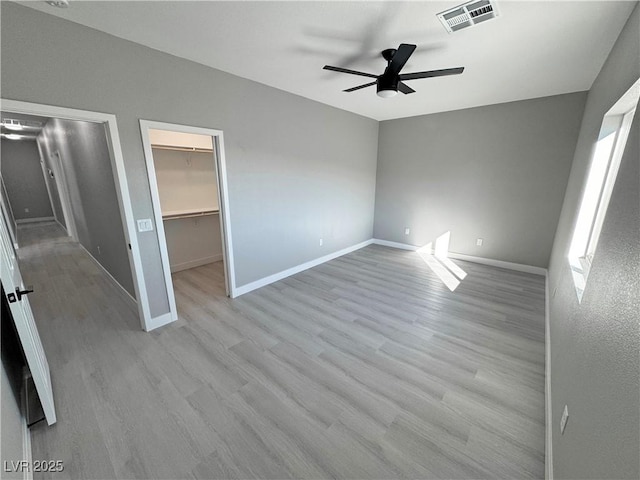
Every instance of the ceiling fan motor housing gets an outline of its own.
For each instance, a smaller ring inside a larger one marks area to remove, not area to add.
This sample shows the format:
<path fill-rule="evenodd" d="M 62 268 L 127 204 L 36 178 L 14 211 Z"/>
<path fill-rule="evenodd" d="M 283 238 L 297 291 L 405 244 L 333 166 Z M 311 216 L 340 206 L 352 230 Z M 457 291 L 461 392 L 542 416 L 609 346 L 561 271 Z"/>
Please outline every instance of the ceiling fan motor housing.
<path fill-rule="evenodd" d="M 385 71 L 385 73 L 381 75 L 377 78 L 377 92 L 379 96 L 387 96 L 380 92 L 397 92 L 398 90 L 399 76 L 393 73 L 389 73 Z"/>

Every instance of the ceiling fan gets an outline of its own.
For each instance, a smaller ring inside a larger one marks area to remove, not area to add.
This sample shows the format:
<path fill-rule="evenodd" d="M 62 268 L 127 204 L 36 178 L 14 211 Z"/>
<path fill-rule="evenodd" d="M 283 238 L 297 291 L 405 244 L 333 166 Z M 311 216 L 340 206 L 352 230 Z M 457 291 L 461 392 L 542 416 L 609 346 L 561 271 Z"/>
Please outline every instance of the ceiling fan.
<path fill-rule="evenodd" d="M 400 72 L 416 48 L 417 45 L 401 43 L 397 49 L 387 49 L 381 52 L 382 56 L 387 62 L 387 66 L 382 74 L 378 75 L 362 72 L 326 65 L 323 68 L 327 70 L 373 78 L 377 79 L 375 81 L 344 90 L 344 92 L 351 92 L 377 84 L 377 95 L 381 97 L 387 98 L 395 96 L 399 90 L 404 94 L 414 93 L 415 91 L 403 82 L 417 79 L 461 74 L 464 70 L 464 67 L 452 68 L 402 74 Z"/>

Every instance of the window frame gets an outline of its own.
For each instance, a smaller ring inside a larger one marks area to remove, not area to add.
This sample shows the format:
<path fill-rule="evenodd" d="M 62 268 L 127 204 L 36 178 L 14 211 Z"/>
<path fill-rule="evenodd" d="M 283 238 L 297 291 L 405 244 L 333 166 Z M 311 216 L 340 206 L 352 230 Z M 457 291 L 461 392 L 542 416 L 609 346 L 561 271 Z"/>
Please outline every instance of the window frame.
<path fill-rule="evenodd" d="M 596 144 L 592 153 L 588 171 L 584 180 L 583 189 L 571 240 L 568 258 L 579 303 L 581 302 L 593 262 L 615 184 L 628 139 L 640 96 L 640 78 L 632 86 L 614 105 L 604 116 Z M 583 213 L 583 208 L 589 208 L 590 197 L 596 193 L 592 185 L 592 176 L 598 174 L 596 168 L 601 167 L 603 158 L 598 155 L 598 143 L 610 137 L 614 135 L 613 142 L 606 159 L 607 163 L 601 178 L 597 178 L 597 199 L 593 212 L 587 211 Z M 616 129 L 611 130 L 614 124 Z"/>

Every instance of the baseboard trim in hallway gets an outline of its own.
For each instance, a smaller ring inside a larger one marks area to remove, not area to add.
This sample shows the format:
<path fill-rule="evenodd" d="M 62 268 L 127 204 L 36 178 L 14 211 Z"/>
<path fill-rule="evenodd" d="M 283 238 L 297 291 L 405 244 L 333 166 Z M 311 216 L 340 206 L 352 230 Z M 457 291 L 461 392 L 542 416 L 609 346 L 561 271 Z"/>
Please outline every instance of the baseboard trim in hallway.
<path fill-rule="evenodd" d="M 55 221 L 55 217 L 51 216 L 49 217 L 37 217 L 21 219 L 16 219 L 15 221 L 16 225 L 27 225 L 33 223 L 41 223 L 46 222 Z"/>
<path fill-rule="evenodd" d="M 107 276 L 118 289 L 123 293 L 125 298 L 130 302 L 131 306 L 135 309 L 137 309 L 137 301 L 113 276 L 81 243 L 78 242 L 78 244 L 81 248 L 93 261 Z"/>

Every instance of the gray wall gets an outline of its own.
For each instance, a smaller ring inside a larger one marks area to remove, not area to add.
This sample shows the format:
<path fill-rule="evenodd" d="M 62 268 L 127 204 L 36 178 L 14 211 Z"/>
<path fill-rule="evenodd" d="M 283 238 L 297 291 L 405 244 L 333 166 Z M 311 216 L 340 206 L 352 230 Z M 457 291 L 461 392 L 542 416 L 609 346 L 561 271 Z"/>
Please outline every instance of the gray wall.
<path fill-rule="evenodd" d="M 135 292 L 129 263 L 127 243 L 125 239 L 112 170 L 110 155 L 104 125 L 95 123 L 55 119 L 50 119 L 38 136 L 38 142 L 48 168 L 52 168 L 52 155 L 59 152 L 69 191 L 72 212 L 77 230 L 79 241 L 131 295 L 135 297 Z"/>
<path fill-rule="evenodd" d="M 0 460 L 3 479 L 23 479 L 23 472 L 4 472 L 4 462 L 8 462 L 10 470 L 11 461 L 16 462 L 25 460 L 22 445 L 23 434 L 22 433 L 22 416 L 18 399 L 11 385 L 4 363 L 2 362 L 0 391 L 1 413 L 1 423 L 2 433 L 0 443 L 1 447 Z"/>
<path fill-rule="evenodd" d="M 152 218 L 152 208 L 138 122 L 140 118 L 223 130 L 228 168 L 230 207 L 236 266 L 236 279 L 239 286 L 371 238 L 373 224 L 378 126 L 377 122 L 125 41 L 106 34 L 11 3 L 1 1 L 2 17 L 1 41 L 2 97 L 116 114 L 135 218 Z M 138 234 L 152 316 L 168 312 L 156 231 Z M 318 246 L 321 235 L 325 246 Z"/>
<path fill-rule="evenodd" d="M 1 170 L 15 219 L 20 220 L 34 218 L 53 217 L 53 212 L 43 176 L 38 149 L 35 141 L 25 140 L 19 141 L 2 139 L 0 143 Z M 24 211 L 29 208 L 29 212 Z"/>
<path fill-rule="evenodd" d="M 44 180 L 49 190 L 52 210 L 57 222 L 61 225 L 66 228 L 66 225 L 57 184 L 55 179 L 53 176 L 53 170 L 49 162 L 45 161 L 45 166 L 46 176 L 44 176 Z M 48 154 L 46 152 L 42 152 L 42 144 L 36 140 L 36 143 L 41 152 L 41 157 Z"/>
<path fill-rule="evenodd" d="M 547 267 L 575 146 L 586 96 L 585 92 L 481 107 L 382 122 L 380 126 L 374 234 L 375 238 L 421 246 L 433 241 L 444 232 L 451 231 L 450 252 L 542 267 Z M 483 247 L 476 246 L 476 238 L 483 238 Z M 404 235 L 405 226 L 411 229 L 410 235 Z"/>
<path fill-rule="evenodd" d="M 640 417 L 640 354 L 639 321 L 640 313 L 640 109 L 636 113 L 581 304 L 578 303 L 567 259 L 568 250 L 591 155 L 605 113 L 640 76 L 640 8 L 636 7 L 589 93 L 563 207 L 554 244 L 549 273 L 550 302 L 551 380 L 553 423 L 553 454 L 555 478 L 640 478 Z M 569 419 L 564 435 L 559 434 L 560 419 L 565 403 L 569 408 Z"/>

